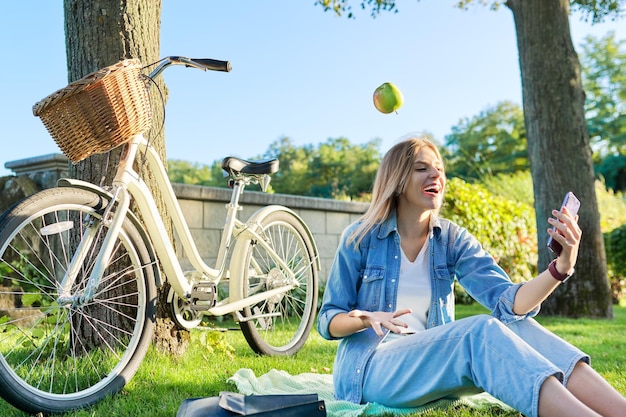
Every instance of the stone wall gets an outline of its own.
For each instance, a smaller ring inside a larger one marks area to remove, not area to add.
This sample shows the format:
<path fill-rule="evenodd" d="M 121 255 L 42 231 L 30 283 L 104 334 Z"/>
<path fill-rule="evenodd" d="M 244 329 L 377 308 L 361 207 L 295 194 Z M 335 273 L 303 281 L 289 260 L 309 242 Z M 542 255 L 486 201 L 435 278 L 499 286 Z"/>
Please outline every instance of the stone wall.
<path fill-rule="evenodd" d="M 301 216 L 312 232 L 318 248 L 321 262 L 320 280 L 324 282 L 333 259 L 341 234 L 345 227 L 358 218 L 367 208 L 367 204 L 326 199 L 277 194 L 269 194 L 253 190 L 254 186 L 246 189 L 239 202 L 243 209 L 238 217 L 243 221 L 263 206 L 274 204 L 288 207 Z M 225 205 L 230 200 L 230 189 L 179 184 L 174 184 L 173 187 L 200 254 L 208 265 L 214 266 L 221 236 L 220 232 L 224 224 L 226 213 Z M 52 187 L 59 178 L 67 175 L 68 161 L 61 153 L 9 162 L 4 166 L 13 170 L 17 176 L 0 178 L 0 184 L 24 182 L 33 183 L 40 189 Z M 190 265 L 183 258 L 182 262 L 184 267 Z M 4 193 L 1 201 L 8 201 Z M 21 190 L 22 195 L 29 192 Z"/>
<path fill-rule="evenodd" d="M 311 230 L 318 248 L 321 264 L 320 280 L 325 280 L 336 250 L 340 236 L 345 227 L 358 218 L 367 209 L 367 204 L 279 194 L 270 194 L 246 189 L 240 199 L 240 204 L 243 208 L 238 218 L 243 221 L 251 216 L 255 211 L 264 206 L 275 204 L 288 207 L 297 213 L 305 222 Z M 184 214 L 200 253 L 209 265 L 214 265 L 221 236 L 220 232 L 224 224 L 226 212 L 225 204 L 230 200 L 230 189 L 174 184 L 173 186 Z"/>

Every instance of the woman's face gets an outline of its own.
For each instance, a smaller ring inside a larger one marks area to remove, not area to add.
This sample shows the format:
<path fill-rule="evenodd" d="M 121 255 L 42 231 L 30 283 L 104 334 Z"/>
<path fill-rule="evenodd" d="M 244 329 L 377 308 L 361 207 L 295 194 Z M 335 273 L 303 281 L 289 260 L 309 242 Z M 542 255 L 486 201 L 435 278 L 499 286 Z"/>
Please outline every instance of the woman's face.
<path fill-rule="evenodd" d="M 417 153 L 414 158 L 413 169 L 409 178 L 406 189 L 399 197 L 399 204 L 408 204 L 410 208 L 422 211 L 428 211 L 441 208 L 443 200 L 443 195 L 446 181 L 444 167 L 442 162 L 434 151 L 424 145 Z"/>

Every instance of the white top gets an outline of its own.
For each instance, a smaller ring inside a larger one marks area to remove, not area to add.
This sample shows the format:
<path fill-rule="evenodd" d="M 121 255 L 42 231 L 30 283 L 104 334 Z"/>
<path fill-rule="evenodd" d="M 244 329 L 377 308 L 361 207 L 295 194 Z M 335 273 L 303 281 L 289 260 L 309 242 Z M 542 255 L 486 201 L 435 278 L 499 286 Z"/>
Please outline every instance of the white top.
<path fill-rule="evenodd" d="M 401 264 L 398 289 L 397 304 L 396 310 L 411 308 L 413 313 L 402 316 L 398 318 L 410 326 L 406 329 L 402 329 L 404 334 L 406 332 L 411 333 L 426 330 L 427 318 L 430 305 L 432 292 L 430 275 L 429 240 L 427 239 L 414 262 L 410 262 L 402 250 Z"/>

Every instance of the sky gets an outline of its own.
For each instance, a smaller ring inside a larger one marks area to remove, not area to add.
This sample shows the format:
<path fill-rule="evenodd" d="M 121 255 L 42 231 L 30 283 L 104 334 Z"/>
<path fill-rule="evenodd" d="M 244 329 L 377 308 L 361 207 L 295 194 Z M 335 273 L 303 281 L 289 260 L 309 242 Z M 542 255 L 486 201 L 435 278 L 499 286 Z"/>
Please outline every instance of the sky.
<path fill-rule="evenodd" d="M 455 0 L 428 0 L 399 2 L 399 13 L 384 13 L 374 19 L 353 0 L 357 19 L 349 19 L 326 12 L 312 0 L 228 1 L 206 0 L 162 0 L 161 56 L 171 55 L 229 60 L 233 70 L 227 73 L 172 67 L 163 74 L 171 95 L 166 108 L 166 137 L 167 157 L 206 165 L 230 155 L 246 158 L 260 157 L 278 139 L 288 136 L 296 146 L 316 145 L 332 138 L 346 137 L 352 144 L 363 144 L 377 138 L 382 140 L 380 149 L 383 153 L 400 138 L 412 132 L 429 132 L 442 144 L 460 120 L 472 118 L 505 100 L 521 104 L 521 85 L 513 17 L 506 7 L 494 12 L 480 5 L 465 12 L 454 7 Z M 0 6 L 0 36 L 4 61 L 0 68 L 0 87 L 3 97 L 0 114 L 0 176 L 12 174 L 4 165 L 8 161 L 61 152 L 39 119 L 32 115 L 33 104 L 67 84 L 67 78 L 62 1 L 43 0 L 3 1 Z M 614 30 L 618 39 L 626 39 L 626 19 L 593 26 L 574 14 L 570 19 L 573 42 L 577 50 L 587 34 L 599 38 Z M 395 113 L 383 114 L 374 109 L 372 97 L 375 88 L 385 82 L 393 82 L 404 94 L 404 105 Z"/>

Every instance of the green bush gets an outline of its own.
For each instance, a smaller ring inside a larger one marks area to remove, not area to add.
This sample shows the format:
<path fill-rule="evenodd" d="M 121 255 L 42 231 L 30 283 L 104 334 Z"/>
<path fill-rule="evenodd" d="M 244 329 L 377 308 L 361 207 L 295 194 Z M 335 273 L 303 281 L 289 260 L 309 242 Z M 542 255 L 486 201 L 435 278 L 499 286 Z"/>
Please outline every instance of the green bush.
<path fill-rule="evenodd" d="M 623 194 L 614 192 L 606 188 L 604 184 L 599 181 L 596 184 L 596 194 L 601 217 L 601 227 L 604 237 L 605 247 L 607 262 L 607 270 L 611 288 L 614 303 L 617 303 L 626 296 L 626 203 Z"/>
<path fill-rule="evenodd" d="M 494 194 L 507 199 L 533 207 L 534 202 L 533 185 L 530 171 L 519 171 L 509 174 L 500 174 L 493 176 L 486 176 L 480 181 L 486 188 Z"/>
<path fill-rule="evenodd" d="M 604 234 L 605 245 L 607 257 L 607 266 L 612 292 L 613 302 L 617 304 L 626 294 L 626 223 L 620 227 L 614 229 L 610 232 Z"/>
<path fill-rule="evenodd" d="M 601 230 L 605 235 L 618 228 L 626 224 L 626 197 L 621 193 L 616 193 L 611 190 L 608 190 L 602 182 L 596 180 L 595 188 L 600 214 Z"/>
<path fill-rule="evenodd" d="M 458 178 L 448 180 L 445 201 L 441 213 L 442 217 L 449 219 L 464 227 L 477 238 L 483 246 L 496 260 L 515 282 L 525 281 L 535 276 L 537 272 L 537 245 L 534 209 L 527 204 L 515 202 L 510 199 L 492 194 L 483 185 L 475 184 L 470 184 Z"/>

